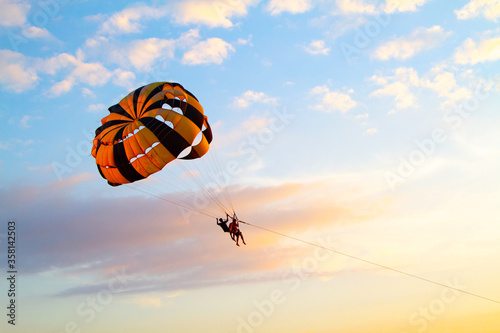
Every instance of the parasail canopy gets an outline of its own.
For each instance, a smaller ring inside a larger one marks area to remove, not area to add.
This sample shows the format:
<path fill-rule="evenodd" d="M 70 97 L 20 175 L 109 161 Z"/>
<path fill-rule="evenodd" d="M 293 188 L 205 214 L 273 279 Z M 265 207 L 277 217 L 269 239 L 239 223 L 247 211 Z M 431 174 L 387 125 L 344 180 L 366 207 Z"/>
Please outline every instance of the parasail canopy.
<path fill-rule="evenodd" d="M 155 82 L 134 90 L 130 93 L 117 104 L 109 108 L 110 114 L 101 120 L 102 125 L 96 129 L 96 135 L 93 141 L 92 154 L 95 158 L 98 169 L 103 178 L 107 179 L 109 184 L 113 186 L 134 182 L 145 178 L 159 171 L 167 164 L 176 159 L 195 159 L 201 157 L 208 151 L 212 136 L 211 130 L 202 107 L 195 96 L 178 83 L 168 82 Z"/>

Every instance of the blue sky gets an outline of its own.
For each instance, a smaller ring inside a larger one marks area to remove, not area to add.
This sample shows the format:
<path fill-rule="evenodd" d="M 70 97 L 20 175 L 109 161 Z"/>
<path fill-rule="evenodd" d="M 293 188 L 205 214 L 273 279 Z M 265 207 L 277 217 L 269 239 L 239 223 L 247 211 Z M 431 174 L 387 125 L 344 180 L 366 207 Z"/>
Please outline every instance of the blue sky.
<path fill-rule="evenodd" d="M 137 2 L 65 0 L 32 1 L 0 0 L 0 120 L 3 128 L 0 137 L 0 220 L 15 219 L 18 223 L 21 289 L 18 331 L 136 332 L 141 327 L 150 331 L 265 332 L 284 330 L 291 332 L 442 332 L 453 328 L 461 332 L 475 332 L 471 323 L 484 322 L 483 332 L 493 332 L 500 325 L 498 304 L 430 285 L 341 256 L 315 249 L 247 225 L 243 229 L 248 246 L 237 248 L 212 222 L 221 213 L 213 202 L 197 202 L 204 190 L 189 175 L 208 183 L 225 175 L 222 195 L 244 221 L 308 241 L 321 243 L 343 252 L 499 300 L 497 260 L 499 237 L 499 119 L 500 1 L 473 0 L 449 1 L 427 0 L 202 0 Z M 158 81 L 180 82 L 199 99 L 215 134 L 209 156 L 193 163 L 168 165 L 154 179 L 112 189 L 99 175 L 90 152 L 95 131 L 110 106 L 141 85 Z M 189 211 L 154 196 L 172 192 L 176 202 L 195 208 Z M 419 310 L 427 308 L 431 315 L 425 318 Z M 219 169 L 208 168 L 216 160 Z"/>

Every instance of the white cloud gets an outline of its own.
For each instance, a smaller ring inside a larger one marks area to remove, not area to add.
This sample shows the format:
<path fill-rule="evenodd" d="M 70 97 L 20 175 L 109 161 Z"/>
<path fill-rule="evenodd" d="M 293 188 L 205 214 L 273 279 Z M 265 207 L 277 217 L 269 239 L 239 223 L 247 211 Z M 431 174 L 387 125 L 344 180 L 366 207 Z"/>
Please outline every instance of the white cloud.
<path fill-rule="evenodd" d="M 114 84 L 125 88 L 131 91 L 134 87 L 134 82 L 136 78 L 135 74 L 134 73 L 129 71 L 125 71 L 121 69 L 117 69 L 113 71 L 112 79 Z"/>
<path fill-rule="evenodd" d="M 175 46 L 175 42 L 173 40 L 169 40 L 157 38 L 149 38 L 149 39 L 133 41 L 130 45 L 127 52 L 128 53 L 127 57 L 130 62 L 137 70 L 144 71 L 151 69 L 157 59 L 173 58 Z"/>
<path fill-rule="evenodd" d="M 63 53 L 48 59 L 38 59 L 36 63 L 37 70 L 53 75 L 62 69 L 71 66 L 75 66 L 78 64 L 78 60 L 75 56 L 65 53 Z"/>
<path fill-rule="evenodd" d="M 89 89 L 85 87 L 80 91 L 82 91 L 82 95 L 86 97 L 93 97 L 91 98 L 95 97 L 94 91 L 93 93 L 90 89 Z"/>
<path fill-rule="evenodd" d="M 136 33 L 141 31 L 142 27 L 140 23 L 141 20 L 157 19 L 167 15 L 169 13 L 168 8 L 157 8 L 144 5 L 139 5 L 127 8 L 114 14 L 101 25 L 99 32 L 102 34 L 119 34 Z"/>
<path fill-rule="evenodd" d="M 45 28 L 42 28 L 35 26 L 30 26 L 23 29 L 22 35 L 30 38 L 49 39 L 54 39 L 55 41 L 55 37 Z"/>
<path fill-rule="evenodd" d="M 58 96 L 69 91 L 80 82 L 92 86 L 101 86 L 108 82 L 112 75 L 112 72 L 98 62 L 85 62 L 83 53 L 79 50 L 76 57 L 67 53 L 63 53 L 47 59 L 26 57 L 22 54 L 8 50 L 0 50 L 0 67 L 3 71 L 0 77 L 0 83 L 5 89 L 17 92 L 22 92 L 31 89 L 37 84 L 40 79 L 38 73 L 45 73 L 51 75 L 58 75 L 62 70 L 66 70 L 67 74 L 61 76 L 57 82 L 49 89 L 50 96 Z"/>
<path fill-rule="evenodd" d="M 314 96 L 319 96 L 319 103 L 312 106 L 313 109 L 328 112 L 335 111 L 339 111 L 343 113 L 348 111 L 358 104 L 352 99 L 350 95 L 337 91 L 331 91 L 326 85 L 314 87 L 309 93 Z M 348 93 L 352 93 L 351 89 Z"/>
<path fill-rule="evenodd" d="M 367 135 L 373 135 L 378 133 L 379 132 L 377 128 L 370 128 L 366 130 L 365 133 Z"/>
<path fill-rule="evenodd" d="M 105 105 L 100 103 L 98 104 L 92 104 L 87 107 L 87 111 L 93 113 L 97 113 L 99 112 L 107 109 Z"/>
<path fill-rule="evenodd" d="M 0 66 L 3 70 L 3 74 L 0 78 L 0 83 L 8 89 L 16 92 L 20 92 L 28 90 L 34 87 L 39 81 L 38 72 L 54 75 L 64 69 L 73 67 L 72 71 L 63 79 L 53 85 L 50 89 L 50 95 L 55 96 L 70 91 L 77 82 L 81 82 L 93 86 L 99 86 L 105 84 L 109 79 L 111 74 L 101 63 L 87 63 L 82 60 L 82 54 L 78 57 L 64 53 L 48 59 L 34 58 L 30 58 L 18 53 L 7 50 L 0 50 Z"/>
<path fill-rule="evenodd" d="M 68 92 L 72 89 L 74 85 L 74 81 L 71 79 L 66 79 L 64 80 L 56 83 L 51 87 L 49 91 L 51 96 L 55 97 Z"/>
<path fill-rule="evenodd" d="M 480 41 L 476 42 L 470 38 L 464 41 L 457 49 L 454 55 L 454 59 L 455 63 L 463 65 L 469 64 L 472 65 L 479 63 L 490 61 L 496 61 L 500 59 L 500 37 L 496 37 L 492 38 L 484 38 Z"/>
<path fill-rule="evenodd" d="M 219 38 L 211 38 L 204 41 L 200 42 L 193 46 L 190 51 L 185 53 L 182 59 L 182 63 L 189 65 L 195 65 L 213 63 L 219 64 L 228 57 L 230 52 L 234 52 L 233 46 Z"/>
<path fill-rule="evenodd" d="M 186 32 L 182 33 L 180 37 L 174 41 L 179 48 L 185 48 L 190 47 L 197 43 L 200 39 L 199 29 L 191 29 Z"/>
<path fill-rule="evenodd" d="M 249 35 L 249 37 L 247 39 L 239 38 L 237 41 L 238 44 L 243 45 L 252 45 L 251 40 L 252 39 L 252 35 Z"/>
<path fill-rule="evenodd" d="M 50 95 L 54 97 L 70 91 L 77 83 L 84 83 L 93 86 L 101 86 L 108 82 L 112 75 L 110 71 L 99 62 L 88 63 L 83 60 L 84 57 L 82 52 L 77 52 L 77 57 L 67 54 L 60 54 L 54 57 L 44 60 L 39 60 L 37 64 L 38 70 L 54 75 L 63 69 L 72 69 L 66 77 L 52 86 L 49 91 Z"/>
<path fill-rule="evenodd" d="M 395 70 L 393 76 L 382 76 L 374 75 L 369 79 L 378 85 L 382 85 L 383 87 L 372 92 L 371 96 L 393 96 L 396 101 L 396 108 L 399 110 L 411 107 L 417 105 L 415 95 L 410 90 L 411 87 L 420 86 L 420 80 L 416 71 L 411 68 L 400 67 Z"/>
<path fill-rule="evenodd" d="M 21 119 L 20 121 L 20 125 L 21 127 L 26 129 L 31 127 L 31 125 L 30 123 L 35 120 L 39 120 L 43 118 L 39 116 L 24 115 Z"/>
<path fill-rule="evenodd" d="M 273 15 L 277 15 L 283 12 L 288 12 L 294 14 L 303 13 L 309 11 L 312 7 L 312 0 L 271 0 L 267 6 L 267 10 Z"/>
<path fill-rule="evenodd" d="M 421 51 L 430 49 L 440 45 L 450 34 L 449 32 L 444 32 L 441 26 L 434 26 L 428 29 L 422 28 L 418 28 L 409 35 L 396 38 L 379 46 L 374 52 L 373 57 L 380 60 L 388 60 L 392 58 L 400 60 L 404 60 L 409 58 Z"/>
<path fill-rule="evenodd" d="M 252 115 L 249 119 L 245 120 L 240 126 L 244 129 L 243 133 L 255 133 L 265 128 L 268 128 L 272 122 L 272 118 L 256 116 L 257 115 Z"/>
<path fill-rule="evenodd" d="M 267 96 L 265 93 L 248 90 L 239 97 L 234 98 L 233 106 L 239 108 L 246 108 L 255 103 L 270 104 L 277 104 L 277 98 Z"/>
<path fill-rule="evenodd" d="M 103 22 L 107 20 L 107 16 L 104 14 L 100 13 L 92 15 L 84 16 L 83 19 L 90 22 L 94 22 L 98 23 Z"/>
<path fill-rule="evenodd" d="M 70 75 L 76 78 L 81 82 L 85 83 L 91 86 L 101 86 L 105 84 L 109 80 L 111 76 L 111 72 L 105 68 L 102 64 L 97 62 L 93 63 L 86 63 L 80 60 L 78 64 Z"/>
<path fill-rule="evenodd" d="M 35 140 L 31 139 L 23 140 L 16 138 L 11 138 L 7 141 L 0 141 L 0 150 L 9 150 L 16 147 L 27 146 L 29 146 L 35 143 Z M 31 126 L 27 123 L 33 120 L 39 120 L 43 118 L 40 116 L 32 116 L 26 115 L 21 118 L 20 124 L 21 127 L 28 128 Z M 0 163 L 1 165 L 1 160 Z"/>
<path fill-rule="evenodd" d="M 466 75 L 462 75 L 461 80 L 467 84 L 461 85 L 457 80 L 456 76 L 453 72 L 446 69 L 447 65 L 437 65 L 428 72 L 420 76 L 413 68 L 400 67 L 393 71 L 393 75 L 384 76 L 382 75 L 375 75 L 370 78 L 371 81 L 382 87 L 372 92 L 370 96 L 390 96 L 394 98 L 396 102 L 396 108 L 389 113 L 393 113 L 406 108 L 418 106 L 418 102 L 416 97 L 413 92 L 416 89 L 428 89 L 438 95 L 436 96 L 443 100 L 439 107 L 442 109 L 452 108 L 455 104 L 468 98 L 474 94 L 469 87 L 473 85 L 474 77 L 469 73 Z"/>
<path fill-rule="evenodd" d="M 500 0 L 471 0 L 470 2 L 460 9 L 454 11 L 458 19 L 464 20 L 474 18 L 481 15 L 490 20 L 496 21 L 499 16 L 500 18 Z"/>
<path fill-rule="evenodd" d="M 439 96 L 444 96 L 449 94 L 451 90 L 455 88 L 457 84 L 456 81 L 455 76 L 453 73 L 445 71 L 441 71 L 435 75 L 434 80 L 425 82 L 425 85 L 430 88 L 437 92 Z"/>
<path fill-rule="evenodd" d="M 85 46 L 89 47 L 90 48 L 99 48 L 105 45 L 109 42 L 109 38 L 102 36 L 93 36 L 95 37 L 88 38 L 85 42 Z"/>
<path fill-rule="evenodd" d="M 84 47 L 85 53 L 93 58 L 106 59 L 105 61 L 117 64 L 124 69 L 129 69 L 132 67 L 136 70 L 144 72 L 150 70 L 157 65 L 158 61 L 165 61 L 174 57 L 174 52 L 178 44 L 184 47 L 195 42 L 198 37 L 197 30 L 193 29 L 182 35 L 178 40 L 173 39 L 151 38 L 130 40 L 126 42 L 115 41 L 116 39 L 99 36 L 87 39 Z"/>
<path fill-rule="evenodd" d="M 403 12 L 416 11 L 422 6 L 430 0 L 387 0 L 383 1 L 377 0 L 336 0 L 336 8 L 333 14 L 337 14 L 351 16 L 369 15 L 379 14 L 383 12 L 390 14 L 397 12 Z"/>
<path fill-rule="evenodd" d="M 421 80 L 421 85 L 430 89 L 436 92 L 439 97 L 443 97 L 446 99 L 441 105 L 441 109 L 451 108 L 457 102 L 465 99 L 473 95 L 473 92 L 469 89 L 463 86 L 459 86 L 456 80 L 454 73 L 447 71 L 439 67 L 431 69 L 430 78 Z"/>
<path fill-rule="evenodd" d="M 0 84 L 10 91 L 20 92 L 28 90 L 34 87 L 38 82 L 39 78 L 35 69 L 29 65 L 30 59 L 22 54 L 8 50 L 0 50 L 0 67 L 2 70 L 2 75 L 0 75 Z"/>
<path fill-rule="evenodd" d="M 416 99 L 414 95 L 410 91 L 409 86 L 405 83 L 397 81 L 399 82 L 394 82 L 388 85 L 383 88 L 377 90 L 372 93 L 375 96 L 379 96 L 383 95 L 390 96 L 394 96 L 397 102 L 396 106 L 398 109 L 402 109 L 407 108 L 416 104 Z"/>
<path fill-rule="evenodd" d="M 344 14 L 372 14 L 376 13 L 376 9 L 374 5 L 372 4 L 368 4 L 361 0 L 337 0 L 337 5 L 339 10 Z"/>
<path fill-rule="evenodd" d="M 218 38 L 212 38 L 205 41 L 200 41 L 200 34 L 198 29 L 189 29 L 177 38 L 167 39 L 158 38 L 138 39 L 126 41 L 117 41 L 117 39 L 100 36 L 87 39 L 84 46 L 85 53 L 94 58 L 103 58 L 109 63 L 118 64 L 120 68 L 126 71 L 130 71 L 133 67 L 134 71 L 147 72 L 159 67 L 166 68 L 165 63 L 169 60 L 174 58 L 175 50 L 185 52 L 182 60 L 183 64 L 221 63 L 234 49 L 230 44 L 225 42 Z"/>
<path fill-rule="evenodd" d="M 415 11 L 419 8 L 418 7 L 422 6 L 427 2 L 430 0 L 386 0 L 385 4 L 383 6 L 383 10 L 389 13 L 400 12 Z"/>
<path fill-rule="evenodd" d="M 325 46 L 325 42 L 322 40 L 313 40 L 309 45 L 305 47 L 306 52 L 313 55 L 328 55 L 328 54 L 330 50 L 331 49 Z"/>
<path fill-rule="evenodd" d="M 0 141 L 0 150 L 6 150 L 10 149 L 11 145 L 10 143 L 6 142 L 4 142 Z"/>
<path fill-rule="evenodd" d="M 0 3 L 0 26 L 23 26 L 26 22 L 26 18 L 27 14 L 30 9 L 30 5 L 27 1 L 15 0 L 2 0 Z"/>
<path fill-rule="evenodd" d="M 259 2 L 255 0 L 189 0 L 178 2 L 174 11 L 175 13 L 174 18 L 176 22 L 184 25 L 191 24 L 203 24 L 212 27 L 221 27 L 228 28 L 234 25 L 230 18 L 237 16 L 243 16 L 247 14 L 247 7 Z"/>
<path fill-rule="evenodd" d="M 24 128 L 28 128 L 31 126 L 27 123 L 33 118 L 31 117 L 33 116 L 25 115 L 21 118 L 20 123 L 21 127 Z"/>
<path fill-rule="evenodd" d="M 341 13 L 331 13 L 334 15 L 338 15 L 336 19 L 332 23 L 328 22 L 319 22 L 319 19 L 316 24 L 325 31 L 325 35 L 331 40 L 334 40 L 356 29 L 363 29 L 363 25 L 367 24 L 368 21 L 365 15 L 344 15 Z"/>
<path fill-rule="evenodd" d="M 162 306 L 162 301 L 159 297 L 149 296 L 136 296 L 134 299 L 134 303 L 142 307 L 153 307 L 158 308 Z"/>

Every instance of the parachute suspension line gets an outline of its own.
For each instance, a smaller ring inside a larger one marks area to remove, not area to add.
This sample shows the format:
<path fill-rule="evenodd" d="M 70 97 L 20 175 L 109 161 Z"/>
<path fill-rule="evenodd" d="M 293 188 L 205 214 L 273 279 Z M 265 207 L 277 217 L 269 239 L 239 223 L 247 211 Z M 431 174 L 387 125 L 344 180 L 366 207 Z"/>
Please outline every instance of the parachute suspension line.
<path fill-rule="evenodd" d="M 212 199 L 222 211 L 227 212 L 227 208 L 224 205 L 217 197 L 217 196 L 209 191 L 206 186 L 203 185 L 203 184 L 198 177 L 189 170 L 188 170 L 186 166 L 182 165 L 183 168 L 200 187 L 205 193 L 208 197 Z"/>
<path fill-rule="evenodd" d="M 205 187 L 198 177 L 186 167 L 186 161 L 174 160 L 173 162 L 181 168 L 185 173 L 189 174 L 190 178 L 197 184 L 193 184 L 190 182 L 183 182 L 181 188 L 178 184 L 176 190 L 183 192 L 182 187 L 189 187 L 194 196 L 202 188 L 205 196 L 212 201 L 226 214 L 229 210 L 219 199 Z M 163 192 L 157 188 L 152 184 L 143 181 L 139 182 L 130 183 L 129 187 L 140 192 L 145 193 L 181 207 L 212 217 L 218 217 L 214 212 L 207 213 L 199 209 L 197 209 L 186 203 L 181 200 L 166 199 L 163 195 L 162 197 Z M 163 185 L 162 183 L 168 184 L 170 188 L 176 180 L 176 176 L 165 173 L 156 173 L 149 178 L 151 180 L 157 180 L 156 182 L 158 186 Z M 196 166 L 198 174 L 202 176 L 206 176 L 205 173 Z M 196 165 L 196 162 L 207 163 L 202 159 L 197 159 L 192 161 Z M 171 132 L 166 134 L 166 136 L 170 136 Z M 139 189 L 139 187 L 144 189 Z M 220 185 L 216 182 L 217 185 Z"/>
<path fill-rule="evenodd" d="M 220 166 L 219 161 L 216 154 L 216 149 L 211 149 L 213 150 L 209 150 L 208 154 L 210 158 L 210 160 L 214 166 L 214 168 L 218 173 L 222 175 L 222 170 Z M 231 201 L 231 196 L 226 186 L 217 182 L 223 193 L 225 197 L 226 202 L 228 203 L 234 215 L 235 212 L 232 200 Z"/>
<path fill-rule="evenodd" d="M 215 179 L 211 183 L 207 177 L 206 172 L 201 170 L 195 161 L 192 165 L 196 166 L 198 176 L 188 169 L 184 162 L 177 159 L 173 161 L 183 169 L 197 185 L 197 186 L 188 182 L 183 182 L 183 187 L 188 186 L 195 196 L 201 188 L 208 199 L 214 202 L 226 215 L 232 210 L 234 214 L 233 206 L 226 189 L 219 182 L 216 176 L 219 171 L 217 168 L 217 164 L 214 158 L 211 154 L 213 147 L 211 147 L 206 155 L 210 155 L 212 163 L 216 167 L 212 167 L 211 172 Z M 135 190 L 155 197 L 183 208 L 200 213 L 206 216 L 217 217 L 213 212 L 206 212 L 199 208 L 194 208 L 195 204 L 190 205 L 183 200 L 178 200 L 168 199 L 164 197 L 164 192 L 151 184 L 140 182 L 140 184 L 135 183 L 129 187 Z M 212 193 L 203 183 L 199 178 L 203 178 L 206 184 L 212 183 L 216 185 L 218 191 L 223 194 L 231 209 L 230 209 L 217 197 L 216 192 Z M 161 181 L 171 186 L 176 177 L 162 173 L 156 173 L 152 177 L 157 177 L 160 181 L 155 184 L 159 186 Z M 176 106 L 182 110 L 182 114 L 185 114 L 188 104 L 187 100 L 180 100 L 179 106 L 167 104 L 171 107 L 166 109 L 172 112 L 178 112 L 173 110 Z M 173 132 L 165 133 L 169 128 L 165 128 L 159 131 L 159 136 L 170 137 Z M 202 163 L 204 167 L 209 165 L 206 159 L 200 158 L 195 160 Z M 180 186 L 177 190 L 185 193 Z M 158 128 L 161 124 L 157 124 L 154 128 Z"/>
<path fill-rule="evenodd" d="M 194 211 L 203 215 L 214 218 L 217 218 L 217 216 L 213 214 L 210 214 L 198 209 L 189 206 L 177 201 L 168 199 L 160 195 L 156 195 L 156 194 L 141 190 L 141 189 L 131 186 L 128 187 L 131 188 L 142 193 L 150 195 L 164 201 L 171 203 L 189 210 Z"/>
<path fill-rule="evenodd" d="M 202 213 L 201 209 L 196 209 L 183 202 L 180 200 L 176 200 L 166 199 L 161 196 L 162 192 L 151 185 L 147 191 L 141 191 L 136 187 L 130 187 L 144 193 L 146 193 L 182 207 Z M 201 184 L 191 172 L 187 170 L 186 166 L 181 163 L 175 163 L 180 165 L 183 169 L 185 171 L 191 175 L 191 178 L 195 180 L 198 184 L 198 186 L 204 189 L 212 200 L 216 202 L 223 211 L 226 212 L 225 208 L 220 206 L 221 202 L 218 202 L 217 198 L 210 194 Z M 167 180 L 163 177 L 165 173 L 155 173 L 154 177 L 161 179 L 170 186 L 172 185 L 172 181 L 174 178 L 174 176 L 169 176 Z M 164 131 L 169 130 L 166 128 L 161 130 L 159 135 L 162 135 L 168 137 L 174 132 L 165 133 Z M 189 184 L 193 193 L 196 193 L 197 189 L 192 185 L 194 184 Z M 183 102 L 187 104 L 181 107 L 183 114 L 188 103 Z M 140 186 L 146 188 L 145 184 L 141 182 Z M 213 214 L 207 215 L 209 214 L 204 213 L 204 215 L 211 216 L 216 216 Z M 187 182 L 182 184 L 185 186 L 190 182 Z M 172 105 L 170 110 L 172 110 L 174 106 Z M 156 194 L 150 192 L 152 191 L 158 193 Z M 176 160 L 172 162 L 180 162 Z M 201 171 L 200 174 L 204 174 Z M 184 192 L 186 191 L 178 190 Z"/>
<path fill-rule="evenodd" d="M 154 197 L 162 199 L 162 200 L 176 205 L 181 207 L 186 206 L 181 200 L 176 200 L 171 198 L 167 198 L 165 195 L 167 194 L 156 188 L 155 189 L 154 184 L 146 184 L 143 182 L 139 183 L 141 184 L 133 183 L 135 184 L 126 184 L 128 188 L 130 188 L 136 191 L 147 194 Z"/>
<path fill-rule="evenodd" d="M 226 214 L 231 215 L 231 210 L 234 214 L 234 208 L 227 187 L 229 183 L 229 179 L 226 185 L 223 176 L 224 174 L 219 166 L 217 157 L 216 156 L 216 151 L 214 146 L 212 149 L 207 152 L 207 158 L 201 162 L 208 168 L 212 170 L 212 174 L 214 179 L 214 183 L 215 183 L 218 189 L 218 193 L 221 193 L 227 207 L 228 205 L 230 209 L 226 209 Z"/>
<path fill-rule="evenodd" d="M 210 183 L 207 177 L 206 172 L 200 170 L 196 162 L 202 163 L 205 167 L 209 163 L 204 158 L 200 158 L 192 161 L 198 172 L 197 175 L 193 174 L 187 167 L 184 163 L 176 163 L 190 176 L 193 181 L 197 184 L 198 188 L 192 184 L 188 184 L 191 186 L 191 190 L 194 194 L 201 188 L 207 197 L 209 199 L 215 203 L 224 213 L 228 214 L 229 209 L 224 204 L 217 196 L 215 192 L 213 194 L 207 186 L 204 186 L 202 180 L 201 182 L 198 176 L 199 174 L 202 179 L 203 177 L 206 184 Z M 230 203 L 231 208 L 234 213 L 234 208 L 232 207 L 232 203 L 224 187 L 219 184 L 215 176 L 213 183 L 217 186 L 219 191 L 225 195 L 226 201 Z M 188 104 L 187 100 L 180 100 L 180 105 L 178 106 L 182 111 L 183 114 L 185 114 Z M 206 155 L 210 155 L 211 159 L 215 162 L 211 153 L 213 150 L 212 146 L 208 151 Z M 188 208 L 188 205 L 184 204 L 180 204 L 180 206 L 193 210 L 192 208 Z M 212 169 L 212 174 L 216 175 L 217 168 Z M 177 107 L 174 105 L 169 105 L 172 112 L 174 107 Z M 166 128 L 159 133 L 163 135 Z M 169 137 L 172 132 L 170 132 L 165 134 Z M 201 212 L 200 208 L 195 210 Z M 184 162 L 176 160 L 175 162 Z"/>
<path fill-rule="evenodd" d="M 188 163 L 184 164 L 180 164 L 186 173 L 190 175 L 192 180 L 197 184 L 198 190 L 203 189 L 207 197 L 216 203 L 225 214 L 232 215 L 231 210 L 234 214 L 234 209 L 232 201 L 226 186 L 222 170 L 219 168 L 213 145 L 203 157 L 192 161 L 190 165 L 193 165 L 194 172 L 188 169 Z"/>
<path fill-rule="evenodd" d="M 312 246 L 319 248 L 344 256 L 360 261 L 388 270 L 416 279 L 432 284 L 451 289 L 459 292 L 465 294 L 479 298 L 496 303 L 500 304 L 500 301 L 473 293 L 468 291 L 445 284 L 403 271 L 387 266 L 383 265 L 358 257 L 349 254 L 327 247 L 291 236 L 278 232 L 262 227 L 243 221 L 239 220 L 239 222 L 253 227 L 259 229 L 296 241 Z"/>
<path fill-rule="evenodd" d="M 212 210 L 196 208 L 198 188 L 196 185 L 189 181 L 182 181 L 177 174 L 171 173 L 157 173 L 148 179 L 151 181 L 134 182 L 131 187 L 135 189 L 143 189 L 141 192 L 149 194 L 156 197 L 160 197 L 165 200 L 176 205 L 193 211 L 200 212 L 204 211 L 204 215 L 215 217 L 215 216 L 220 214 Z M 173 189 L 182 195 L 176 199 L 165 199 L 163 189 L 167 186 Z M 179 162 L 175 161 L 175 165 L 182 165 L 184 161 Z M 154 180 L 157 186 L 156 188 L 154 184 L 149 183 Z M 175 167 L 172 164 L 170 168 Z"/>
<path fill-rule="evenodd" d="M 197 183 L 198 187 L 202 189 L 207 194 L 208 198 L 214 201 L 224 213 L 227 213 L 229 209 L 220 201 L 215 194 L 210 192 L 203 184 L 197 176 L 193 174 L 190 170 L 187 169 L 187 166 L 182 163 L 178 163 L 183 169 L 187 173 L 188 173 L 193 181 Z M 184 115 L 185 111 L 188 104 L 185 99 L 181 104 L 181 109 Z M 195 166 L 198 170 L 198 174 L 202 177 L 206 177 L 204 172 L 203 172 L 197 167 L 196 163 L 197 162 L 193 161 Z M 228 192 L 223 189 L 217 181 L 213 182 L 218 186 L 221 193 L 225 193 Z M 196 159 L 196 161 L 201 161 L 204 165 L 208 165 L 204 158 Z M 211 148 L 206 155 L 210 155 L 210 151 L 213 150 L 213 147 Z M 167 128 L 166 128 L 160 132 L 161 136 Z M 169 137 L 172 132 L 170 132 L 165 135 Z M 192 192 L 196 192 L 194 188 L 192 188 Z M 169 106 L 173 109 L 174 106 Z M 205 178 L 205 182 L 207 179 Z M 212 173 L 215 174 L 215 172 Z"/>

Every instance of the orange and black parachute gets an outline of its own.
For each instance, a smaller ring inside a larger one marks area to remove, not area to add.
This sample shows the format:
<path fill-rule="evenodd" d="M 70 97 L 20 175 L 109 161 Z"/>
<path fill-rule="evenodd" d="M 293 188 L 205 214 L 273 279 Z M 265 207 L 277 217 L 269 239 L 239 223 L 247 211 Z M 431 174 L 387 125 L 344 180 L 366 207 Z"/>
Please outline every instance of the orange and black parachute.
<path fill-rule="evenodd" d="M 195 96 L 178 83 L 166 82 L 155 82 L 137 89 L 130 93 L 117 104 L 109 108 L 110 114 L 101 120 L 102 125 L 96 129 L 96 135 L 93 141 L 92 155 L 96 160 L 97 167 L 101 175 L 113 186 L 134 182 L 145 178 L 159 171 L 167 164 L 177 158 L 188 159 L 193 159 L 201 157 L 208 151 L 212 136 L 211 130 L 202 107 Z"/>

